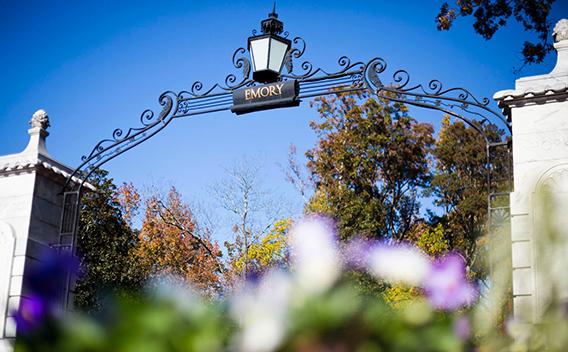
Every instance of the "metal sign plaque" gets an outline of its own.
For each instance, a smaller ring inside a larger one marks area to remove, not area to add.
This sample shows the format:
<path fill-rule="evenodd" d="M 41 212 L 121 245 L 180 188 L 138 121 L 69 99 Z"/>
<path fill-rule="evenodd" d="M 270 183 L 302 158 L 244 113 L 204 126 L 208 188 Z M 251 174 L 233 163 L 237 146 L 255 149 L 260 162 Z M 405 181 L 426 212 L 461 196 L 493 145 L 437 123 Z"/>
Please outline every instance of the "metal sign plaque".
<path fill-rule="evenodd" d="M 232 95 L 233 99 L 233 104 L 231 111 L 238 115 L 256 111 L 285 107 L 298 106 L 300 102 L 298 98 L 299 86 L 296 80 L 279 82 L 264 85 L 248 87 L 234 91 Z"/>

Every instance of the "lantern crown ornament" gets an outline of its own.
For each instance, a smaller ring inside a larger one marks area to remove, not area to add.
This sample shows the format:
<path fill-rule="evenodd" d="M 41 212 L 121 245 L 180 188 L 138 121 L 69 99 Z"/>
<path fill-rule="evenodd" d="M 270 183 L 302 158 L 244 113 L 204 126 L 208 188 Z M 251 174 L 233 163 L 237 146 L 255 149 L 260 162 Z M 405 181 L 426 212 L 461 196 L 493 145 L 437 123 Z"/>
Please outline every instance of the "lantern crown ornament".
<path fill-rule="evenodd" d="M 276 12 L 275 3 L 274 3 L 272 12 L 268 14 L 269 17 L 261 22 L 261 30 L 263 34 L 271 34 L 280 35 L 283 31 L 283 22 L 278 19 L 278 15 Z"/>
<path fill-rule="evenodd" d="M 291 46 L 291 41 L 281 36 L 284 28 L 283 22 L 279 20 L 274 4 L 272 12 L 268 14 L 268 18 L 261 21 L 261 30 L 262 34 L 258 35 L 253 31 L 253 36 L 248 38 L 248 49 L 251 56 L 253 67 L 253 79 L 258 82 L 263 83 L 272 83 L 280 80 L 280 74 L 286 55 L 289 51 Z"/>

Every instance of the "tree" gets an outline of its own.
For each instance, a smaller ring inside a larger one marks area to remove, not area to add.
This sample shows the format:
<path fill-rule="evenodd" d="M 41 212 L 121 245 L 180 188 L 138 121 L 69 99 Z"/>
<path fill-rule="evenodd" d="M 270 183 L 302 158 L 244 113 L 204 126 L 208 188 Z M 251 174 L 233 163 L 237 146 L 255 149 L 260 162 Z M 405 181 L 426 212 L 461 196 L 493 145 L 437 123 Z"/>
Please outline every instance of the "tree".
<path fill-rule="evenodd" d="M 417 238 L 415 241 L 416 246 L 421 249 L 430 256 L 439 256 L 448 252 L 450 249 L 449 243 L 446 232 L 442 225 L 443 224 L 438 224 L 434 227 L 431 227 L 423 225 L 418 227 L 415 231 L 417 234 Z"/>
<path fill-rule="evenodd" d="M 271 268 L 277 267 L 284 268 L 288 267 L 289 262 L 288 234 L 293 222 L 289 219 L 283 219 L 275 222 L 267 234 L 255 243 L 251 244 L 246 252 L 234 260 L 232 264 L 235 268 L 237 272 L 242 272 L 246 262 L 250 272 L 262 273 Z"/>
<path fill-rule="evenodd" d="M 115 200 L 119 205 L 122 211 L 122 217 L 132 229 L 132 222 L 138 214 L 141 201 L 140 195 L 135 187 L 132 183 L 123 183 L 117 190 L 115 197 Z"/>
<path fill-rule="evenodd" d="M 451 121 L 447 115 L 443 120 L 438 139 L 432 152 L 435 160 L 435 171 L 428 192 L 435 197 L 435 205 L 443 209 L 443 214 L 439 216 L 433 216 L 432 222 L 443 224 L 449 242 L 450 248 L 459 250 L 467 260 L 469 265 L 474 265 L 476 261 L 478 252 L 478 243 L 486 233 L 488 199 L 487 174 L 489 166 L 493 168 L 493 177 L 498 180 L 505 179 L 503 174 L 507 172 L 507 166 L 509 162 L 506 155 L 500 155 L 488 165 L 485 139 L 472 127 L 468 127 L 461 121 Z M 489 142 L 495 143 L 504 140 L 504 132 L 492 124 L 477 126 L 487 137 Z"/>
<path fill-rule="evenodd" d="M 130 252 L 135 244 L 135 235 L 124 218 L 122 209 L 118 200 L 118 191 L 112 179 L 108 178 L 108 172 L 102 170 L 97 172 L 87 181 L 96 187 L 96 191 L 88 192 L 83 196 L 78 237 L 78 252 L 81 259 L 81 272 L 75 289 L 74 304 L 77 308 L 89 311 L 99 310 L 105 294 L 120 291 L 132 291 L 141 287 L 142 278 L 130 256 Z"/>
<path fill-rule="evenodd" d="M 307 152 L 308 166 L 316 187 L 315 193 L 306 207 L 307 212 L 325 213 L 337 219 L 340 235 L 344 239 L 357 235 L 373 238 L 389 238 L 401 241 L 418 218 L 419 195 L 423 187 L 427 186 L 429 179 L 428 153 L 434 142 L 431 124 L 419 123 L 409 116 L 405 105 L 359 94 L 338 94 L 331 97 L 317 98 L 315 104 L 323 122 L 310 122 L 320 139 L 317 146 Z"/>
<path fill-rule="evenodd" d="M 172 187 L 163 201 L 158 195 L 154 195 L 147 199 L 145 213 L 134 254 L 137 262 L 146 277 L 153 277 L 169 275 L 182 279 L 211 298 L 221 292 L 221 274 L 224 270 L 220 261 L 221 253 L 217 244 L 211 241 L 207 234 L 199 234 L 196 230 L 196 223 L 188 206 L 182 201 L 180 193 Z"/>
<path fill-rule="evenodd" d="M 227 266 L 230 270 L 226 274 L 229 285 L 240 277 L 245 276 L 254 269 L 254 264 L 250 262 L 251 258 L 249 252 L 251 246 L 258 246 L 262 238 L 280 216 L 280 203 L 275 201 L 275 195 L 264 188 L 261 181 L 261 168 L 256 162 L 246 159 L 236 163 L 227 173 L 227 177 L 215 185 L 212 190 L 220 207 L 229 213 L 235 240 L 224 242 L 227 249 Z"/>
<path fill-rule="evenodd" d="M 475 20 L 473 27 L 475 31 L 489 41 L 498 30 L 505 25 L 511 16 L 522 25 L 526 32 L 534 32 L 537 36 L 538 42 L 525 41 L 523 45 L 522 54 L 524 58 L 524 64 L 540 63 L 553 48 L 552 44 L 549 42 L 552 25 L 549 19 L 551 8 L 555 0 L 455 0 L 455 6 L 451 7 L 447 2 L 443 3 L 436 18 L 438 30 L 449 30 L 457 17 L 464 17 L 473 16 Z"/>
<path fill-rule="evenodd" d="M 304 202 L 308 202 L 309 198 L 309 194 L 313 192 L 314 188 L 313 180 L 309 175 L 305 177 L 304 172 L 305 172 L 304 168 L 297 159 L 297 147 L 292 143 L 289 147 L 287 166 L 282 168 L 286 176 L 286 180 L 295 187 L 295 188 L 301 196 Z"/>

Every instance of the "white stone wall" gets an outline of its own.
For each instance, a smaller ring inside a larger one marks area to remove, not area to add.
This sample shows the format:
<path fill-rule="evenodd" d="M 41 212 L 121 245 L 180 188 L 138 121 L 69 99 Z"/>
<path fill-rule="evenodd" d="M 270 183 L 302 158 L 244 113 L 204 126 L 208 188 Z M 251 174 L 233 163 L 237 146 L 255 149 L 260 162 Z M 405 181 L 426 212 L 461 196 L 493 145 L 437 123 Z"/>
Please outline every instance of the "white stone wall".
<path fill-rule="evenodd" d="M 15 242 L 14 231 L 8 223 L 2 221 L 0 224 L 0 308 L 4 308 L 0 312 L 0 329 L 2 337 L 6 336 L 6 330 L 5 325 L 8 315 L 9 305 L 8 305 L 10 289 L 10 285 L 12 276 L 12 268 L 14 253 Z"/>
<path fill-rule="evenodd" d="M 556 171 L 568 168 L 568 101 L 522 106 L 512 108 L 513 128 L 514 191 L 511 196 L 513 279 L 514 307 L 520 318 L 531 322 L 540 315 L 539 301 L 538 288 L 542 286 L 537 284 L 538 278 L 536 268 L 538 266 L 534 241 L 538 239 L 538 230 L 537 221 L 540 217 L 538 211 L 539 206 L 537 200 L 539 185 L 546 181 Z"/>
<path fill-rule="evenodd" d="M 0 298 L 0 317 L 7 318 L 0 324 L 3 328 L 1 337 L 15 337 L 15 324 L 11 316 L 13 311 L 17 309 L 21 295 L 24 270 L 24 265 L 28 239 L 28 233 L 30 222 L 35 176 L 32 172 L 23 174 L 17 174 L 10 177 L 0 176 L 0 220 L 4 225 L 5 230 L 0 232 L 1 242 L 13 244 L 12 250 L 3 248 L 2 252 L 8 257 L 2 256 L 2 265 L 0 281 L 6 283 L 7 291 L 0 291 L 8 294 Z"/>
<path fill-rule="evenodd" d="M 564 173 L 568 174 L 568 40 L 557 36 L 562 41 L 555 43 L 558 54 L 558 64 L 550 74 L 522 78 L 516 81 L 515 90 L 509 90 L 496 93 L 495 97 L 511 118 L 513 140 L 514 192 L 510 194 L 514 314 L 518 320 L 529 323 L 538 321 L 546 294 L 545 289 L 548 283 L 544 279 L 549 277 L 540 270 L 540 263 L 546 258 L 537 249 L 542 242 L 541 238 L 543 226 L 542 221 L 554 221 L 561 224 L 564 217 L 564 228 L 568 229 L 568 216 L 542 213 L 539 202 L 540 188 L 546 184 L 550 186 L 557 201 L 556 207 L 561 208 L 568 204 L 568 177 L 564 178 Z M 560 264 L 564 258 L 568 258 L 568 247 L 554 253 L 546 253 Z"/>
<path fill-rule="evenodd" d="M 48 135 L 46 129 L 49 125 L 46 113 L 42 112 L 40 122 L 32 120 L 32 127 L 28 132 L 31 138 L 28 145 L 22 153 L 0 156 L 0 352 L 9 351 L 11 348 L 8 342 L 16 336 L 16 325 L 12 315 L 18 308 L 21 301 L 26 299 L 27 294 L 25 278 L 30 269 L 37 265 L 41 265 L 40 254 L 59 242 L 59 226 L 62 208 L 62 197 L 60 193 L 70 169 L 53 160 L 47 152 L 45 140 Z"/>

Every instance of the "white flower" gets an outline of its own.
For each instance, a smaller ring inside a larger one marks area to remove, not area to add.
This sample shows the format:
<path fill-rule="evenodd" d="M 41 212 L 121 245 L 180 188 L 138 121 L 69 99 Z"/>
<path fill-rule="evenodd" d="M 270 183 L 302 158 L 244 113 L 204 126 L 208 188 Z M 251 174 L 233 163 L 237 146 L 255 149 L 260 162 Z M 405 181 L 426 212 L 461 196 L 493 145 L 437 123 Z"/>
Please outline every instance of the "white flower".
<path fill-rule="evenodd" d="M 275 350 L 285 337 L 287 321 L 287 316 L 292 288 L 289 277 L 284 273 L 277 271 L 270 271 L 263 278 L 257 287 L 245 287 L 231 299 L 231 312 L 235 319 L 241 327 L 237 342 L 238 350 L 249 352 L 266 352 Z"/>
<path fill-rule="evenodd" d="M 427 256 L 417 249 L 411 246 L 395 245 L 379 245 L 369 250 L 368 257 L 368 270 L 372 275 L 390 282 L 396 283 L 398 282 L 416 286 L 421 284 L 430 271 L 431 265 L 430 261 Z"/>
<path fill-rule="evenodd" d="M 290 239 L 292 258 L 292 270 L 294 271 L 299 287 L 305 292 L 309 294 L 317 294 L 328 290 L 335 282 L 340 274 L 341 268 L 333 227 L 330 220 L 319 217 L 310 217 L 303 220 L 291 229 Z"/>
<path fill-rule="evenodd" d="M 205 309 L 202 298 L 182 277 L 168 274 L 163 274 L 152 278 L 147 284 L 147 288 L 150 294 L 157 298 L 159 300 L 164 300 L 175 304 L 176 308 L 182 312 L 192 314 Z"/>

